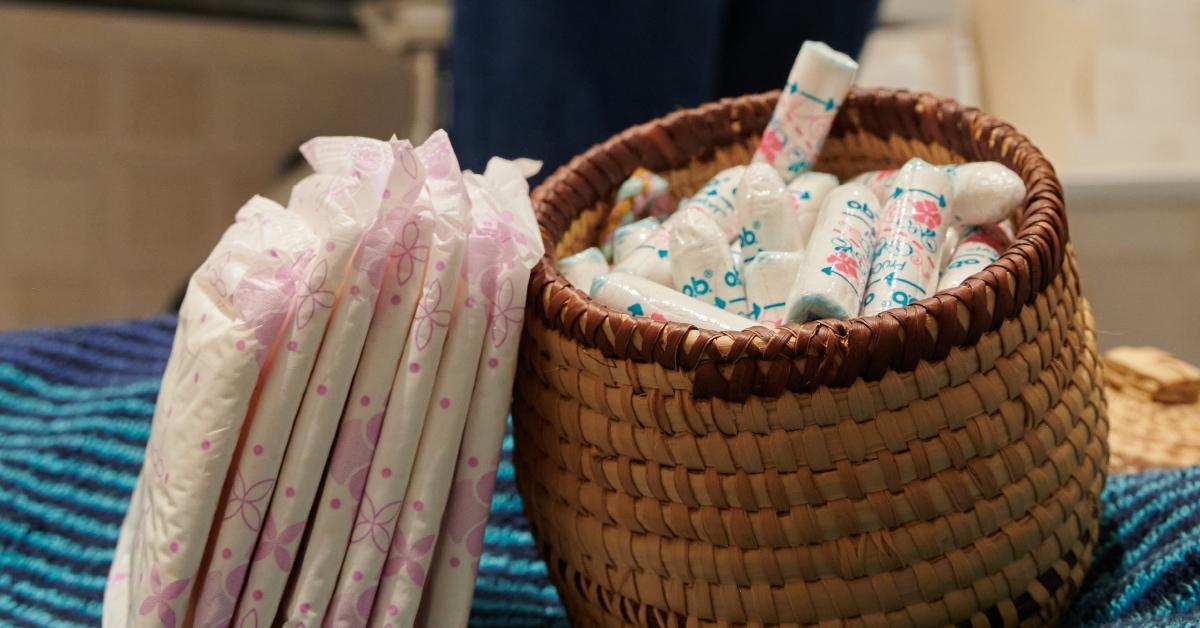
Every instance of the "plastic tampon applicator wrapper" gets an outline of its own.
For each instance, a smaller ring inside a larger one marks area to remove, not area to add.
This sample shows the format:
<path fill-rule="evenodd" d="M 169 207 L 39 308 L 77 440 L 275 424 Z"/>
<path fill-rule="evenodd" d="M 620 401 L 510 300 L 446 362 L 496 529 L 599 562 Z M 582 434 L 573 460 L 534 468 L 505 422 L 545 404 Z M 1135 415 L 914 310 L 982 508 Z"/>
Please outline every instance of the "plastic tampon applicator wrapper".
<path fill-rule="evenodd" d="M 1018 174 L 1000 163 L 989 161 L 947 165 L 938 167 L 951 177 L 954 201 L 953 221 L 968 225 L 987 225 L 1009 219 L 1023 203 L 1026 191 L 1024 183 Z M 866 171 L 851 180 L 865 184 L 882 199 L 888 197 L 893 191 L 899 170 Z"/>
<path fill-rule="evenodd" d="M 937 290 L 944 290 L 958 285 L 972 275 L 998 260 L 1010 241 L 1008 234 L 998 225 L 957 227 L 951 232 L 958 232 L 958 245 L 948 257 L 948 261 L 938 281 Z"/>
<path fill-rule="evenodd" d="M 777 172 L 766 163 L 752 163 L 746 169 L 735 194 L 734 203 L 740 228 L 738 236 L 742 247 L 743 262 L 751 262 L 760 251 L 794 251 L 802 249 L 804 243 L 798 239 L 798 220 L 791 193 Z"/>
<path fill-rule="evenodd" d="M 937 284 L 941 252 L 949 225 L 953 195 L 950 175 L 920 159 L 914 158 L 905 164 L 896 178 L 892 194 L 886 202 L 879 223 L 880 234 L 863 304 L 862 315 L 874 315 L 892 308 L 906 306 L 933 294 Z"/>
<path fill-rule="evenodd" d="M 653 217 L 649 217 L 617 228 L 613 236 L 612 243 L 611 259 L 614 264 L 621 264 L 640 246 L 646 242 L 661 225 L 661 221 Z"/>
<path fill-rule="evenodd" d="M 753 159 L 769 163 L 787 181 L 812 167 L 859 66 L 853 59 L 821 42 L 806 41 L 799 52 Z"/>
<path fill-rule="evenodd" d="M 800 270 L 804 257 L 803 253 L 795 252 L 761 251 L 754 259 L 744 264 L 742 274 L 752 317 L 764 325 L 779 325 L 786 321 L 786 301 L 793 283 Z"/>
<path fill-rule="evenodd" d="M 597 277 L 610 271 L 605 256 L 598 247 L 591 247 L 578 253 L 559 260 L 558 267 L 566 279 L 581 290 L 586 291 L 590 288 L 591 282 Z"/>
<path fill-rule="evenodd" d="M 847 319 L 858 314 L 862 303 L 876 238 L 880 203 L 869 189 L 860 184 L 851 183 L 837 187 L 827 195 L 805 253 L 805 257 L 788 297 L 787 320 L 800 323 L 825 318 Z"/>
<path fill-rule="evenodd" d="M 839 181 L 834 175 L 818 172 L 806 172 L 799 175 L 787 184 L 797 219 L 797 238 L 801 249 L 806 245 L 816 224 L 824 199 L 828 193 L 839 185 Z"/>
<path fill-rule="evenodd" d="M 701 328 L 728 331 L 745 329 L 758 325 L 755 321 L 723 310 L 641 277 L 620 272 L 613 272 L 595 279 L 590 296 L 597 302 L 612 308 L 637 316 L 645 316 L 657 321 L 689 324 Z"/>
<path fill-rule="evenodd" d="M 731 250 L 720 228 L 702 211 L 694 207 L 688 207 L 680 211 L 672 229 L 670 241 L 670 261 L 674 288 L 686 295 L 739 315 L 745 315 L 747 308 L 745 293 Z"/>
<path fill-rule="evenodd" d="M 680 204 L 680 209 L 693 207 L 705 213 L 719 225 L 728 242 L 738 234 L 738 225 L 733 202 L 737 185 L 745 171 L 745 166 L 739 165 L 725 169 L 713 177 L 694 195 Z M 676 217 L 682 212 L 678 211 L 671 216 L 633 252 L 617 266 L 615 270 L 647 278 L 666 286 L 672 285 L 671 269 L 669 259 L 670 232 Z"/>

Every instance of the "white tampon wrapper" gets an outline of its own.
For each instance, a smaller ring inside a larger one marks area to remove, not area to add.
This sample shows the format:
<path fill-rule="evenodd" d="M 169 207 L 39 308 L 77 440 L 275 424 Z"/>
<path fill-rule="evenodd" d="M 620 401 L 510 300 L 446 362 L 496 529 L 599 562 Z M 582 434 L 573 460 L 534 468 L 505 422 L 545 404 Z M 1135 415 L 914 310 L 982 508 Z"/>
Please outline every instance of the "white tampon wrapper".
<path fill-rule="evenodd" d="M 669 258 L 670 235 L 672 227 L 681 215 L 682 211 L 677 211 L 669 217 L 640 244 L 619 263 L 615 265 L 614 270 L 643 277 L 665 286 L 672 286 L 671 266 Z"/>
<path fill-rule="evenodd" d="M 997 225 L 979 226 L 959 227 L 951 231 L 961 231 L 958 245 L 949 257 L 949 261 L 938 282 L 937 290 L 943 290 L 959 285 L 967 278 L 993 263 L 997 261 L 1007 246 L 1009 238 L 1002 228 Z"/>
<path fill-rule="evenodd" d="M 668 321 L 693 325 L 700 328 L 727 331 L 741 330 L 758 325 L 756 321 L 736 315 L 690 297 L 642 277 L 620 272 L 614 272 L 598 277 L 592 284 L 591 297 L 597 302 L 612 308 L 638 316 L 645 316 L 657 321 Z"/>
<path fill-rule="evenodd" d="M 591 247 L 581 252 L 562 259 L 558 263 L 559 270 L 570 283 L 580 290 L 587 291 L 590 287 L 591 283 L 596 277 L 609 272 L 609 266 L 605 257 L 598 247 Z"/>
<path fill-rule="evenodd" d="M 945 240 L 939 252 L 939 262 L 938 266 L 939 272 L 943 272 L 949 263 L 959 242 L 961 236 L 964 229 L 971 228 L 960 225 L 956 225 L 949 228 L 947 231 Z"/>
<path fill-rule="evenodd" d="M 857 315 L 861 307 L 877 234 L 880 203 L 866 185 L 849 183 L 835 188 L 826 196 L 815 228 L 807 246 L 803 262 L 788 293 L 786 315 L 788 321 L 801 323 L 826 318 L 846 319 Z"/>
<path fill-rule="evenodd" d="M 863 172 L 850 179 L 850 182 L 862 184 L 869 188 L 876 197 L 882 201 L 886 201 L 891 195 L 894 190 L 894 185 L 896 174 L 900 171 L 897 169 L 890 169 L 886 170 L 880 170 Z"/>
<path fill-rule="evenodd" d="M 680 205 L 679 210 L 694 207 L 706 213 L 720 226 L 728 241 L 734 239 L 738 234 L 738 221 L 734 201 L 738 185 L 743 177 L 747 167 L 743 165 L 735 165 L 719 172 L 685 202 Z"/>
<path fill-rule="evenodd" d="M 818 172 L 804 172 L 787 184 L 792 197 L 792 201 L 797 217 L 797 236 L 801 246 L 796 250 L 802 250 L 810 238 L 825 197 L 828 193 L 839 185 L 838 179 L 830 174 Z"/>
<path fill-rule="evenodd" d="M 672 279 L 669 258 L 670 229 L 685 208 L 695 208 L 705 213 L 719 225 L 728 242 L 737 235 L 737 220 L 733 202 L 737 185 L 746 167 L 739 165 L 724 169 L 708 181 L 695 195 L 681 202 L 676 213 L 669 217 L 640 245 L 616 266 L 615 270 L 647 278 L 666 286 L 672 286 Z"/>
<path fill-rule="evenodd" d="M 1024 201 L 1026 191 L 1024 183 L 1018 174 L 1002 164 L 988 161 L 959 164 L 942 167 L 952 177 L 955 217 L 959 222 L 969 225 L 986 225 L 1002 221 L 1012 216 Z"/>
<path fill-rule="evenodd" d="M 786 302 L 793 283 L 800 270 L 804 257 L 801 252 L 762 251 L 752 260 L 744 265 L 742 274 L 745 284 L 752 317 L 764 325 L 781 325 L 786 319 Z"/>
<path fill-rule="evenodd" d="M 834 50 L 822 42 L 806 41 L 797 56 L 770 120 L 763 134 L 753 160 L 769 163 L 786 181 L 811 168 L 858 69 L 858 64 L 850 57 Z"/>
<path fill-rule="evenodd" d="M 747 167 L 738 187 L 734 202 L 740 228 L 739 237 L 744 261 L 752 261 L 760 250 L 793 251 L 802 248 L 803 242 L 798 239 L 798 226 L 797 213 L 792 202 L 792 196 L 779 174 L 766 163 L 752 163 Z"/>
<path fill-rule="evenodd" d="M 661 224 L 657 218 L 648 217 L 616 229 L 612 242 L 613 264 L 621 264 L 631 253 L 648 240 Z"/>
<path fill-rule="evenodd" d="M 915 157 L 905 164 L 896 178 L 893 193 L 886 202 L 879 221 L 879 237 L 863 303 L 862 315 L 873 315 L 889 309 L 906 306 L 932 294 L 937 286 L 941 250 L 949 227 L 953 194 L 950 176 L 943 171 Z"/>
<path fill-rule="evenodd" d="M 986 225 L 1009 219 L 1023 203 L 1026 191 L 1023 180 L 1014 171 L 997 162 L 971 162 L 962 164 L 954 164 L 938 167 L 951 177 L 954 202 L 953 221 L 968 225 Z M 882 200 L 888 198 L 895 193 L 897 170 L 867 171 L 851 179 L 869 186 Z"/>
<path fill-rule="evenodd" d="M 685 295 L 741 316 L 748 312 L 745 293 L 732 252 L 720 228 L 705 212 L 693 207 L 688 207 L 681 211 L 674 221 L 670 239 L 670 258 L 673 286 Z"/>

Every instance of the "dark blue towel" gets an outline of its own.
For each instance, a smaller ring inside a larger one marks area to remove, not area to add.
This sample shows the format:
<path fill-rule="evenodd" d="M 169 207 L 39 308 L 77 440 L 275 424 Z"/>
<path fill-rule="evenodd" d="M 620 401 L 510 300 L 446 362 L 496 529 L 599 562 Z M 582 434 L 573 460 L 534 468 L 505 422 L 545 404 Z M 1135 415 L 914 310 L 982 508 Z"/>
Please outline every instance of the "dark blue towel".
<path fill-rule="evenodd" d="M 0 625 L 95 625 L 99 622 L 103 589 L 118 531 L 140 464 L 154 402 L 173 335 L 174 319 L 165 317 L 134 322 L 0 334 Z M 1096 626 L 1105 624 L 1200 626 L 1200 467 L 1112 477 L 1106 489 L 1101 537 L 1092 570 L 1076 604 L 1062 625 Z M 513 482 L 510 438 L 505 444 L 471 620 L 478 626 L 532 626 L 564 624 L 564 614 L 535 550 Z"/>

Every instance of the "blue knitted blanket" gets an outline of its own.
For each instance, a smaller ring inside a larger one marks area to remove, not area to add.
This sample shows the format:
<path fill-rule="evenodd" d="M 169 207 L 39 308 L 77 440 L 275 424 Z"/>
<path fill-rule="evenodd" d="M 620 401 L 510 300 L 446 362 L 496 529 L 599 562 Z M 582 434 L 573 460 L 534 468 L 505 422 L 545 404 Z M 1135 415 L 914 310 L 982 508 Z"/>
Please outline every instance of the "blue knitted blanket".
<path fill-rule="evenodd" d="M 140 321 L 0 334 L 0 626 L 88 626 L 99 624 L 105 578 L 130 493 L 139 470 L 159 382 L 174 334 L 174 318 L 164 317 Z M 1062 624 L 1073 626 L 1123 625 L 1200 626 L 1200 466 L 1188 469 L 1113 476 L 1106 487 L 1100 541 L 1091 571 L 1076 604 Z M 471 618 L 472 626 L 540 626 L 565 624 L 565 616 L 533 544 L 514 485 L 510 437 L 505 443 Z"/>

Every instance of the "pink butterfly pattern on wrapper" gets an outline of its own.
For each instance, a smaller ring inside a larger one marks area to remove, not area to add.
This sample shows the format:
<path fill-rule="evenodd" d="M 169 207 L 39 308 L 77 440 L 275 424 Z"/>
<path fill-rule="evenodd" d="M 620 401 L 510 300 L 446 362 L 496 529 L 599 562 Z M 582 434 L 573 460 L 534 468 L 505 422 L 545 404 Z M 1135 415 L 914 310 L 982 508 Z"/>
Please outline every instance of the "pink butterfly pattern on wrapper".
<path fill-rule="evenodd" d="M 487 323 L 489 335 L 494 346 L 499 347 L 507 341 L 512 329 L 519 329 L 522 323 L 524 311 L 523 304 L 515 303 L 515 291 L 511 278 L 506 278 L 497 284 L 496 278 L 497 272 L 487 272 L 481 279 L 482 289 L 488 301 Z"/>
<path fill-rule="evenodd" d="M 417 350 L 422 351 L 429 345 L 435 329 L 448 327 L 451 319 L 450 309 L 440 307 L 442 300 L 442 284 L 437 280 L 433 280 L 426 289 L 424 297 L 419 303 L 414 321 L 415 346 Z"/>
<path fill-rule="evenodd" d="M 223 577 L 220 571 L 211 571 L 202 589 L 207 593 L 197 604 L 195 619 L 196 623 L 203 628 L 223 628 L 230 625 L 235 609 L 235 605 L 248 571 L 249 563 L 243 563 L 231 569 L 227 575 Z M 224 579 L 224 587 L 219 586 Z"/>
<path fill-rule="evenodd" d="M 396 260 L 396 277 L 397 285 L 405 285 L 413 276 L 419 267 L 418 262 L 423 263 L 428 261 L 429 247 L 428 243 L 422 243 L 421 236 L 421 228 L 414 218 L 404 225 L 397 237 L 392 249 L 392 254 Z"/>
<path fill-rule="evenodd" d="M 259 507 L 259 502 L 269 498 L 276 478 L 266 478 L 248 486 L 239 470 L 235 477 L 235 482 L 230 494 L 224 517 L 227 520 L 240 515 L 242 521 L 250 531 L 258 531 L 262 521 L 262 513 Z"/>
<path fill-rule="evenodd" d="M 364 490 L 372 456 L 379 438 L 386 407 L 383 412 L 378 413 L 367 419 L 351 419 L 344 422 L 339 431 L 337 442 L 330 464 L 330 475 L 337 482 L 345 486 L 356 499 L 361 499 Z"/>
<path fill-rule="evenodd" d="M 326 282 L 328 278 L 328 262 L 322 258 L 311 270 L 306 280 L 298 285 L 298 296 L 296 321 L 297 329 L 303 329 L 313 318 L 318 307 L 327 309 L 332 307 L 334 303 L 334 292 L 324 288 Z"/>
<path fill-rule="evenodd" d="M 182 578 L 165 585 L 162 583 L 157 564 L 153 564 L 151 568 L 150 577 L 150 593 L 144 598 L 139 607 L 139 615 L 145 615 L 154 612 L 164 627 L 173 628 L 176 624 L 176 613 L 172 606 L 174 600 L 180 597 L 187 588 L 190 578 Z"/>
<path fill-rule="evenodd" d="M 288 546 L 302 534 L 306 522 L 302 520 L 287 527 L 282 530 L 277 530 L 273 518 L 268 517 L 254 554 L 254 562 L 272 556 L 276 565 L 282 572 L 287 572 L 291 569 L 292 561 L 291 551 Z"/>
<path fill-rule="evenodd" d="M 496 479 L 496 472 L 493 470 L 474 480 L 464 479 L 456 482 L 452 490 L 447 511 L 453 514 L 447 521 L 445 530 L 453 542 L 463 544 L 471 555 L 477 557 L 482 554 L 485 527 L 490 508 L 490 499 Z"/>
<path fill-rule="evenodd" d="M 360 504 L 358 515 L 352 534 L 351 543 L 357 543 L 369 539 L 372 545 L 381 553 L 386 553 L 391 542 L 391 534 L 395 526 L 395 522 L 401 511 L 403 501 L 394 501 L 377 508 L 368 494 Z"/>
<path fill-rule="evenodd" d="M 391 553 L 382 570 L 382 576 L 385 578 L 398 574 L 402 569 L 417 587 L 424 587 L 426 573 L 422 561 L 430 552 L 433 548 L 436 537 L 433 533 L 413 542 L 410 546 L 406 541 L 405 532 L 398 528 L 395 533 L 394 541 L 391 547 Z"/>

